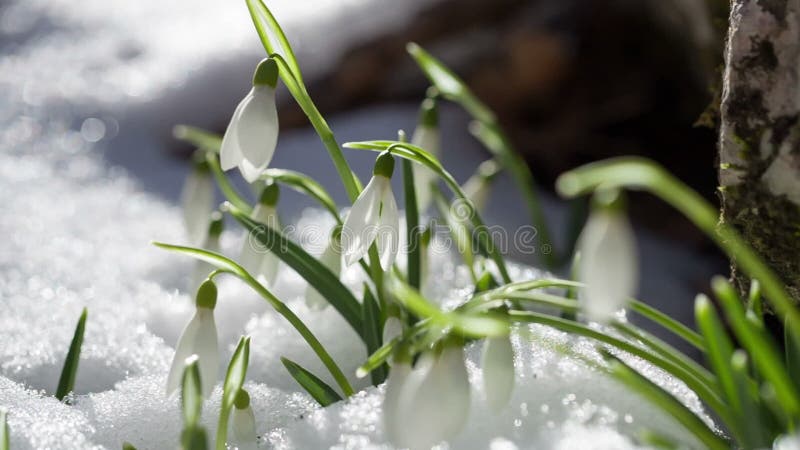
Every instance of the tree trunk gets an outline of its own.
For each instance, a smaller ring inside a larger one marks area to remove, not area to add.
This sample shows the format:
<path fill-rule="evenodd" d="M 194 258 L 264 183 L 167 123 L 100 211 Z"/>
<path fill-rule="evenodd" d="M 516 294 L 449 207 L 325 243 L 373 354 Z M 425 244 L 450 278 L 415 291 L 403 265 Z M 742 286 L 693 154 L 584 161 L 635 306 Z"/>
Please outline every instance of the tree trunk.
<path fill-rule="evenodd" d="M 725 56 L 719 149 L 720 161 L 719 173 L 722 204 L 721 220 L 735 226 L 780 276 L 797 304 L 800 300 L 800 0 L 732 0 L 729 28 Z M 742 292 L 748 288 L 749 280 L 736 270 L 736 262 L 732 261 L 733 277 Z"/>

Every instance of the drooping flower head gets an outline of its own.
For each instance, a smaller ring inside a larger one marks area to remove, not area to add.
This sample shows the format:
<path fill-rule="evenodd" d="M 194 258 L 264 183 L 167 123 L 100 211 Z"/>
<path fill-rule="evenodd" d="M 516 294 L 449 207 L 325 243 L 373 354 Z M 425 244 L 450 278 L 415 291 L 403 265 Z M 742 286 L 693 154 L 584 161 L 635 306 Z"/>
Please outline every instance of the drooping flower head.
<path fill-rule="evenodd" d="M 268 166 L 274 154 L 279 130 L 275 95 L 278 73 L 278 68 L 274 59 L 268 58 L 261 61 L 255 70 L 252 89 L 238 105 L 223 137 L 220 152 L 220 161 L 223 171 L 238 167 L 244 178 L 252 184 Z"/>
<path fill-rule="evenodd" d="M 381 267 L 385 270 L 389 270 L 397 255 L 399 244 L 399 216 L 390 181 L 394 170 L 394 159 L 390 153 L 384 151 L 377 157 L 373 172 L 373 177 L 355 201 L 344 223 L 342 231 L 342 242 L 344 247 L 345 261 L 348 266 L 362 258 L 367 252 L 372 243 L 376 241 Z"/>
<path fill-rule="evenodd" d="M 170 371 L 167 380 L 167 396 L 179 389 L 186 359 L 193 355 L 197 355 L 203 396 L 209 397 L 216 383 L 219 365 L 219 358 L 217 332 L 214 316 L 214 310 L 217 299 L 217 288 L 213 281 L 208 278 L 198 289 L 195 302 L 196 312 L 184 329 L 178 340 Z"/>
<path fill-rule="evenodd" d="M 342 255 L 341 242 L 342 226 L 336 226 L 331 233 L 328 243 L 325 248 L 319 259 L 321 263 L 338 277 L 341 271 L 341 261 Z M 323 309 L 329 305 L 324 296 L 316 290 L 313 286 L 309 285 L 306 290 L 306 304 L 309 308 L 316 309 Z"/>
<path fill-rule="evenodd" d="M 240 263 L 250 274 L 269 285 L 274 283 L 279 266 L 280 259 L 259 241 L 255 234 L 250 233 L 245 236 L 240 257 Z M 250 218 L 259 223 L 277 230 L 281 228 L 276 209 L 280 194 L 279 184 L 270 181 L 265 186 L 260 196 L 258 203 L 251 213 Z"/>
<path fill-rule="evenodd" d="M 232 412 L 231 423 L 234 441 L 239 450 L 255 450 L 257 447 L 257 436 L 255 424 L 255 417 L 252 409 L 250 405 L 250 397 L 247 391 L 242 388 L 237 393 L 234 400 L 234 408 Z"/>
<path fill-rule="evenodd" d="M 413 369 L 409 372 L 408 367 L 395 361 L 387 386 L 386 398 L 384 402 L 384 419 L 387 435 L 397 447 L 415 449 L 427 449 L 442 441 L 451 439 L 457 435 L 463 427 L 469 414 L 470 398 L 470 387 L 464 359 L 463 345 L 459 342 L 449 342 L 438 350 L 421 355 Z"/>
<path fill-rule="evenodd" d="M 439 158 L 441 151 L 441 140 L 438 122 L 438 111 L 437 104 L 434 98 L 426 98 L 421 105 L 419 115 L 418 124 L 414 131 L 411 142 L 412 144 L 425 150 L 433 156 Z M 414 186 L 416 195 L 418 210 L 423 213 L 431 203 L 432 198 L 431 193 L 431 184 L 435 182 L 438 178 L 436 174 L 428 168 L 415 163 L 412 167 L 414 178 Z"/>
<path fill-rule="evenodd" d="M 193 245 L 200 245 L 205 241 L 209 217 L 214 209 L 214 186 L 209 167 L 203 152 L 197 151 L 193 157 L 194 161 L 192 170 L 184 184 L 181 196 L 184 223 L 186 228 L 189 242 Z"/>
<path fill-rule="evenodd" d="M 594 195 L 592 211 L 579 239 L 578 248 L 580 252 L 579 277 L 585 285 L 579 296 L 583 312 L 590 321 L 606 322 L 613 318 L 614 314 L 625 306 L 627 299 L 635 294 L 638 278 L 638 265 L 634 234 L 625 214 L 624 198 L 618 190 L 601 189 Z"/>

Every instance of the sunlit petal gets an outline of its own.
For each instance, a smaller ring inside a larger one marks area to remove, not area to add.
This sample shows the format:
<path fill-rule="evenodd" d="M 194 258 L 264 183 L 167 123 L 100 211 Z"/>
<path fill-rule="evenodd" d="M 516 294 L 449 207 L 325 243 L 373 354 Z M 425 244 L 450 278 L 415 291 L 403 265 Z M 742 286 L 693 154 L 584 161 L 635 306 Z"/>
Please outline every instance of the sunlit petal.
<path fill-rule="evenodd" d="M 238 133 L 236 130 L 238 126 L 238 121 L 242 110 L 245 104 L 250 101 L 251 96 L 248 94 L 239 104 L 235 110 L 230 122 L 223 137 L 220 149 L 220 164 L 222 169 L 226 171 L 238 166 L 243 157 L 238 140 Z"/>
<path fill-rule="evenodd" d="M 399 248 L 399 215 L 396 203 L 391 187 L 389 185 L 384 191 L 382 197 L 382 205 L 378 228 L 377 245 L 381 266 L 386 272 L 390 269 L 396 258 Z"/>
<path fill-rule="evenodd" d="M 271 160 L 275 150 L 278 136 L 278 118 L 275 101 L 275 89 L 267 85 L 253 86 L 249 96 L 251 100 L 244 105 L 239 118 L 239 122 L 236 129 L 238 141 L 242 156 L 246 160 L 255 168 L 265 167 Z"/>
<path fill-rule="evenodd" d="M 405 362 L 399 363 L 392 364 L 392 369 L 386 383 L 386 387 L 383 402 L 383 423 L 386 436 L 390 442 L 400 445 L 403 441 L 402 436 L 409 431 L 404 426 L 402 419 L 405 412 L 400 410 L 400 407 L 403 391 L 408 377 L 411 372 L 411 365 Z"/>
<path fill-rule="evenodd" d="M 344 247 L 345 261 L 348 266 L 362 258 L 367 252 L 370 246 L 375 239 L 378 229 L 377 219 L 379 218 L 380 200 L 384 189 L 388 186 L 389 180 L 381 176 L 374 176 L 370 181 L 356 200 L 345 221 L 342 230 L 342 243 Z"/>
<path fill-rule="evenodd" d="M 487 338 L 484 344 L 481 362 L 483 378 L 483 384 L 487 402 L 491 409 L 496 412 L 501 410 L 507 405 L 513 390 L 515 378 L 514 361 L 514 353 L 510 340 L 507 336 Z"/>
<path fill-rule="evenodd" d="M 200 321 L 196 312 L 182 332 L 178 340 L 167 380 L 166 394 L 170 395 L 179 388 L 184 370 L 184 364 L 186 359 L 195 353 L 195 344 L 197 335 L 200 329 Z"/>
<path fill-rule="evenodd" d="M 213 310 L 201 307 L 197 309 L 197 316 L 199 321 L 199 325 L 195 340 L 194 354 L 198 356 L 198 361 L 202 387 L 204 397 L 208 398 L 211 394 L 215 385 L 216 385 L 219 365 L 219 356 L 217 332 Z"/>
<path fill-rule="evenodd" d="M 579 272 L 581 280 L 586 284 L 580 295 L 582 310 L 589 320 L 607 322 L 619 310 L 624 307 L 627 299 L 635 294 L 638 275 L 635 240 L 631 227 L 623 214 L 609 211 L 598 211 L 591 215 L 582 233 L 579 244 L 581 255 Z"/>
<path fill-rule="evenodd" d="M 401 335 L 403 330 L 402 323 L 399 318 L 393 316 L 386 319 L 383 330 L 383 344 L 387 343 Z"/>
<path fill-rule="evenodd" d="M 257 435 L 255 425 L 255 419 L 252 407 L 248 406 L 242 409 L 234 408 L 231 415 L 231 425 L 233 433 L 233 437 L 239 450 L 253 450 L 257 448 Z"/>
<path fill-rule="evenodd" d="M 214 182 L 208 169 L 194 169 L 187 178 L 181 195 L 184 221 L 187 231 L 189 242 L 194 245 L 201 245 L 205 239 L 208 227 L 209 218 L 214 209 Z"/>

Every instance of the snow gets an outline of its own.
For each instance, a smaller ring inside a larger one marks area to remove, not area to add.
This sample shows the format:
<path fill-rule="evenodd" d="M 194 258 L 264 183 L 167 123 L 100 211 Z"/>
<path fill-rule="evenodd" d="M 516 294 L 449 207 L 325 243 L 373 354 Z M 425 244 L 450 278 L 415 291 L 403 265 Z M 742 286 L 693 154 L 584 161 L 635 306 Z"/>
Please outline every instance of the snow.
<path fill-rule="evenodd" d="M 181 424 L 177 397 L 164 397 L 165 379 L 177 337 L 192 312 L 189 284 L 194 262 L 148 245 L 151 240 L 184 243 L 180 211 L 170 199 L 158 195 L 162 184 L 175 187 L 187 171 L 181 164 L 163 159 L 159 166 L 146 156 L 163 149 L 162 137 L 175 122 L 214 123 L 225 109 L 196 108 L 198 91 L 232 107 L 260 52 L 243 5 L 219 0 L 114 2 L 85 0 L 78 6 L 66 0 L 16 0 L 0 5 L 0 181 L 0 237 L 0 408 L 8 410 L 12 449 L 55 448 L 61 449 L 118 448 L 127 440 L 141 449 L 176 448 Z M 248 385 L 262 447 L 294 449 L 323 448 L 386 448 L 380 418 L 382 390 L 352 376 L 366 355 L 353 332 L 333 310 L 311 311 L 303 304 L 304 283 L 298 275 L 283 267 L 274 292 L 304 320 L 362 392 L 349 401 L 322 409 L 300 390 L 278 361 L 281 355 L 294 360 L 332 384 L 326 371 L 293 329 L 236 279 L 222 278 L 217 313 L 223 367 L 242 333 L 253 336 Z M 634 448 L 630 435 L 644 425 L 693 445 L 693 440 L 670 419 L 612 381 L 564 357 L 557 350 L 565 345 L 593 355 L 591 344 L 536 325 L 515 337 L 518 385 L 510 406 L 500 414 L 491 414 L 483 405 L 477 366 L 479 343 L 470 346 L 468 367 L 474 391 L 470 421 L 452 448 Z M 290 34 L 306 37 L 297 41 L 298 52 L 311 74 L 335 60 L 344 47 L 382 26 L 398 26 L 425 2 L 321 1 L 310 7 L 287 0 L 270 3 Z M 88 321 L 72 405 L 63 404 L 51 397 L 81 308 L 89 307 Z M 449 255 L 434 254 L 427 293 L 448 307 L 463 297 L 468 275 Z M 322 211 L 308 210 L 299 218 L 294 235 L 316 254 L 322 250 L 312 238 L 326 235 L 333 223 Z M 641 369 L 699 412 L 698 400 L 682 384 L 639 361 Z M 221 394 L 219 386 L 203 409 L 203 420 L 213 436 Z M 241 230 L 229 230 L 222 235 L 222 252 L 235 257 L 241 247 Z M 233 66 L 242 83 L 219 83 L 213 93 L 198 88 L 230 74 L 217 68 Z M 533 269 L 512 265 L 513 277 L 524 280 L 541 274 Z M 357 268 L 342 274 L 346 283 L 357 288 L 361 279 Z M 347 31 L 341 25 L 343 18 L 356 11 L 368 19 L 347 20 Z M 151 176 L 146 184 L 136 177 L 145 171 Z"/>

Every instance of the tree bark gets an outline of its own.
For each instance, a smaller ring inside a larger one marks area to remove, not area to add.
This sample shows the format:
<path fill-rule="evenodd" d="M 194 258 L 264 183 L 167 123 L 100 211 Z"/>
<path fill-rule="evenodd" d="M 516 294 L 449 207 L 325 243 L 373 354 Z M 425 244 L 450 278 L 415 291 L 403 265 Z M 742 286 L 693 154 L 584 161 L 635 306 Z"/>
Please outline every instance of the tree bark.
<path fill-rule="evenodd" d="M 724 69 L 719 148 L 719 173 L 722 208 L 721 220 L 736 227 L 779 275 L 796 302 L 800 302 L 800 0 L 732 0 Z M 733 277 L 742 292 L 749 286 L 749 280 L 736 270 L 736 262 L 732 261 Z"/>

